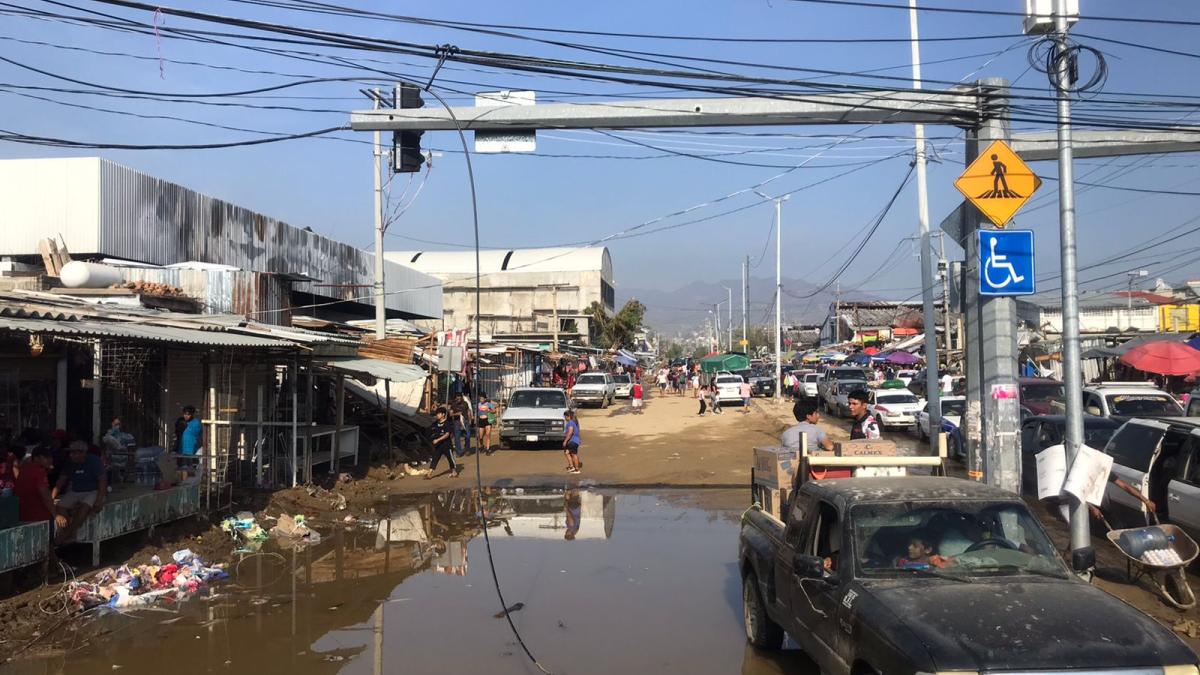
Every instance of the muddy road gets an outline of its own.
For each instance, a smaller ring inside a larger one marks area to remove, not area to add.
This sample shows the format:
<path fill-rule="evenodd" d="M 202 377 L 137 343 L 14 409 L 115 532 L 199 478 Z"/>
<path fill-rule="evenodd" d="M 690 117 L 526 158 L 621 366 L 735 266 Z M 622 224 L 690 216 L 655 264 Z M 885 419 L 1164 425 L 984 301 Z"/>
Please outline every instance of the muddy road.
<path fill-rule="evenodd" d="M 319 545 L 295 551 L 270 548 L 237 564 L 231 582 L 176 608 L 108 615 L 94 620 L 95 633 L 69 651 L 9 665 L 6 672 L 159 674 L 163 672 L 418 673 L 486 672 L 517 674 L 535 672 L 503 619 L 494 616 L 500 608 L 471 491 L 392 499 L 386 518 L 336 530 Z M 799 651 L 759 654 L 746 646 L 742 626 L 739 578 L 736 563 L 736 511 L 697 503 L 739 503 L 739 497 L 717 489 L 698 499 L 693 491 L 637 492 L 520 489 L 485 493 L 483 501 L 497 571 L 508 606 L 523 605 L 511 615 L 527 646 L 554 673 L 817 673 Z"/>

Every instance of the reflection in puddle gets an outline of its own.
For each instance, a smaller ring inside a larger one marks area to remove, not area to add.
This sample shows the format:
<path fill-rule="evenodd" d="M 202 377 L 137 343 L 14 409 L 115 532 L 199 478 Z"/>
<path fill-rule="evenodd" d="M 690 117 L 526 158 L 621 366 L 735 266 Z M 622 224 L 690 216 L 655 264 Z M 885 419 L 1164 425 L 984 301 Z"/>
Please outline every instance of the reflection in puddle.
<path fill-rule="evenodd" d="M 379 510 L 385 517 L 351 527 L 315 521 L 323 542 L 297 550 L 270 549 L 235 564 L 234 582 L 217 588 L 214 597 L 174 609 L 104 616 L 61 640 L 62 654 L 15 664 L 14 673 L 127 673 L 199 672 L 382 673 L 533 672 L 503 621 L 493 617 L 499 609 L 478 516 L 484 515 L 507 603 L 523 605 L 512 616 L 527 644 L 552 671 L 568 673 L 754 673 L 815 672 L 811 664 L 794 650 L 766 656 L 745 648 L 736 557 L 737 522 L 730 518 L 713 518 L 711 509 L 676 506 L 649 494 L 612 494 L 595 490 L 537 491 L 497 489 L 481 493 L 465 490 L 418 496 L 397 496 Z M 621 528 L 615 527 L 620 500 Z"/>

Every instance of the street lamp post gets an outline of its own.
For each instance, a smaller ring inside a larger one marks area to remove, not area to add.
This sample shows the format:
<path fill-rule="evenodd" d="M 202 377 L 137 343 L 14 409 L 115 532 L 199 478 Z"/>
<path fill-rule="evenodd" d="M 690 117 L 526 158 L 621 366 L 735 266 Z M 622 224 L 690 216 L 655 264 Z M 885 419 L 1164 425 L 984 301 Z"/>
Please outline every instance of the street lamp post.
<path fill-rule="evenodd" d="M 1128 279 L 1127 290 L 1127 319 L 1129 322 L 1129 326 L 1133 326 L 1132 313 L 1132 290 L 1136 279 L 1147 276 L 1148 272 L 1146 269 L 1127 272 Z"/>
<path fill-rule="evenodd" d="M 776 316 L 774 341 L 775 347 L 775 398 L 778 403 L 782 396 L 781 386 L 782 372 L 781 329 L 782 319 L 781 304 L 782 300 L 781 269 L 782 212 L 782 203 L 788 199 L 787 195 L 776 198 L 772 198 L 754 189 L 755 194 L 765 199 L 774 201 L 776 208 L 776 278 L 775 311 Z"/>

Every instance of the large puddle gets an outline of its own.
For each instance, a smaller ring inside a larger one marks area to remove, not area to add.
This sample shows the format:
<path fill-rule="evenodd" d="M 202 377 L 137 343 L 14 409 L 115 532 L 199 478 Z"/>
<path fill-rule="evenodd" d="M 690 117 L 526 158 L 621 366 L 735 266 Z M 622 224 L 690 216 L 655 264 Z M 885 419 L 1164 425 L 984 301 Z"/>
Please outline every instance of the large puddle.
<path fill-rule="evenodd" d="M 266 548 L 266 554 L 245 558 L 234 570 L 233 580 L 172 610 L 160 608 L 96 617 L 76 644 L 62 644 L 56 655 L 10 664 L 11 672 L 28 673 L 342 673 L 538 673 L 514 639 L 505 620 L 494 616 L 500 609 L 478 516 L 479 500 L 466 491 L 400 498 L 390 504 L 385 520 L 355 527 L 325 527 L 321 544 L 296 551 Z M 816 673 L 815 667 L 796 650 L 760 655 L 746 646 L 741 617 L 736 515 L 746 491 L 657 491 L 652 494 L 615 494 L 596 490 L 524 491 L 509 489 L 488 494 L 484 504 L 497 572 L 507 604 L 523 603 L 512 617 L 528 647 L 552 673 Z"/>

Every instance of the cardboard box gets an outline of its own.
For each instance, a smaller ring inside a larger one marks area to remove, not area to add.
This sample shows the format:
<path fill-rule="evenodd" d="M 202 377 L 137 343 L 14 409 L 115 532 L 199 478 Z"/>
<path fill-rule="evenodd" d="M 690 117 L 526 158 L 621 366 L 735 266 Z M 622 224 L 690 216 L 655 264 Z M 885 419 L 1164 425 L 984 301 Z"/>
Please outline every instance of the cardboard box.
<path fill-rule="evenodd" d="M 769 488 L 757 483 L 754 487 L 754 500 L 762 506 L 763 511 L 780 520 L 784 520 L 784 512 L 788 502 L 789 490 L 786 488 Z"/>
<path fill-rule="evenodd" d="M 835 443 L 835 455 L 843 457 L 898 456 L 896 442 L 885 440 L 854 440 Z"/>
<path fill-rule="evenodd" d="M 770 488 L 790 488 L 793 484 L 795 475 L 799 465 L 798 450 L 782 447 L 760 447 L 754 449 L 754 469 L 755 483 Z"/>

